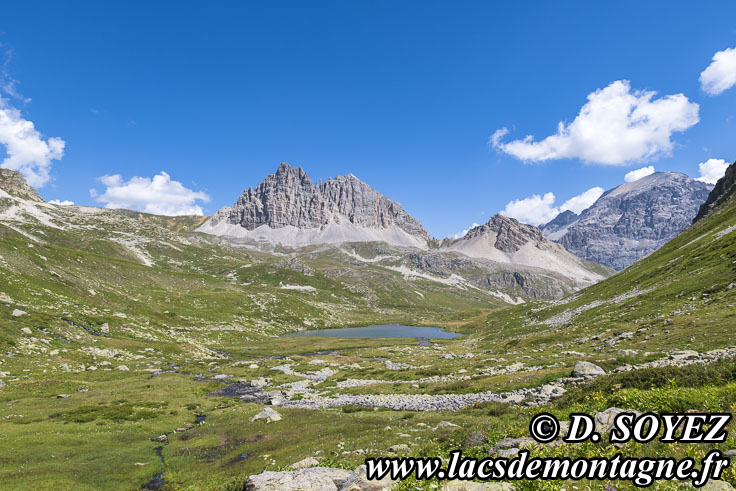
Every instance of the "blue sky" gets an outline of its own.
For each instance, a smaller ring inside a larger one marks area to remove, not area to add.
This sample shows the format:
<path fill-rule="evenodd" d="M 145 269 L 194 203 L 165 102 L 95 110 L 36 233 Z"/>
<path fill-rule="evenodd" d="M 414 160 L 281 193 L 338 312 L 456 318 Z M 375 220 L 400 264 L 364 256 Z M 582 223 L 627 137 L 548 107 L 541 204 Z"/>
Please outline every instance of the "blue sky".
<path fill-rule="evenodd" d="M 0 158 L 37 175 L 43 197 L 96 206 L 121 204 L 171 212 L 200 208 L 206 215 L 234 202 L 245 187 L 256 185 L 282 161 L 302 166 L 314 180 L 352 172 L 415 215 L 435 237 L 451 235 L 504 209 L 510 201 L 537 195 L 554 211 L 571 198 L 595 187 L 608 189 L 624 182 L 625 173 L 647 166 L 699 176 L 699 164 L 712 159 L 736 160 L 736 87 L 728 88 L 736 45 L 736 2 L 645 2 L 427 2 L 364 1 L 306 2 L 26 2 L 5 3 L 0 21 L 2 68 L 1 110 L 12 127 L 4 136 L 0 124 Z M 37 132 L 19 143 L 11 141 L 23 121 L 33 123 Z M 635 117 L 641 111 L 648 123 L 617 129 L 616 124 Z M 599 105 L 589 106 L 591 116 L 573 123 L 592 93 Z M 717 52 L 725 53 L 703 81 L 699 80 Z M 166 203 L 156 203 L 156 190 L 169 194 Z M 558 132 L 558 122 L 564 122 L 562 137 L 543 140 Z M 630 113 L 616 114 L 629 101 Z M 533 134 L 535 143 L 518 141 Z"/>

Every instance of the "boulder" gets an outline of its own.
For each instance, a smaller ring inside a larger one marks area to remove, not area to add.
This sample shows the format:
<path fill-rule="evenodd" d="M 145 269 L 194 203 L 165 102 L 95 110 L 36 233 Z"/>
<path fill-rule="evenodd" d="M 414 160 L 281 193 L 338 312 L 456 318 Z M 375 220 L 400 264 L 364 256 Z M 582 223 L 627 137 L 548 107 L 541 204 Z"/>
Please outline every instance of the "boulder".
<path fill-rule="evenodd" d="M 260 474 L 249 476 L 245 487 L 246 491 L 303 491 L 307 490 L 324 491 L 338 491 L 352 474 L 349 470 L 320 467 L 313 467 L 287 472 L 264 471 Z"/>
<path fill-rule="evenodd" d="M 280 421 L 282 418 L 281 414 L 275 410 L 267 406 L 266 408 L 257 414 L 250 420 L 251 422 L 259 420 L 264 420 L 268 423 L 276 421 Z"/>
<path fill-rule="evenodd" d="M 632 409 L 626 410 L 614 407 L 609 408 L 596 414 L 594 418 L 596 427 L 596 432 L 599 433 L 604 441 L 606 440 L 606 435 L 610 432 L 613 427 L 615 418 L 618 414 L 628 412 L 636 414 L 637 416 L 643 414 L 640 412 Z"/>
<path fill-rule="evenodd" d="M 590 362 L 584 361 L 578 361 L 575 365 L 571 375 L 573 377 L 578 377 L 591 378 L 603 375 L 606 375 L 606 372 L 600 367 Z"/>
<path fill-rule="evenodd" d="M 684 350 L 680 351 L 677 351 L 671 354 L 669 358 L 674 360 L 678 360 L 697 359 L 699 355 L 697 351 L 689 350 Z"/>
<path fill-rule="evenodd" d="M 14 317 L 18 317 L 22 316 L 27 315 L 27 312 L 24 311 L 19 309 L 14 309 L 12 312 L 12 316 Z"/>
<path fill-rule="evenodd" d="M 700 487 L 701 491 L 730 491 L 735 489 L 727 482 L 719 480 L 709 480 L 701 489 Z"/>
<path fill-rule="evenodd" d="M 391 479 L 388 475 L 379 480 L 368 480 L 367 476 L 366 465 L 361 465 L 351 473 L 347 480 L 339 489 L 339 491 L 380 491 L 388 488 L 397 482 Z"/>

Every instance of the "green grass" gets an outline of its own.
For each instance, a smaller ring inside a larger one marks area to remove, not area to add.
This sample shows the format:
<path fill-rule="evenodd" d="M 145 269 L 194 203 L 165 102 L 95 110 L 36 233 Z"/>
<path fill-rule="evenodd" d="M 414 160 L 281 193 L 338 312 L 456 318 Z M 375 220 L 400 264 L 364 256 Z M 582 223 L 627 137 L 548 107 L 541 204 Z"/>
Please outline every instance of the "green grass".
<path fill-rule="evenodd" d="M 535 387 L 568 375 L 577 360 L 589 360 L 610 371 L 622 365 L 650 362 L 682 349 L 705 351 L 736 344 L 736 232 L 717 238 L 715 234 L 736 223 L 736 197 L 643 261 L 557 305 L 538 302 L 506 308 L 486 293 L 422 280 L 412 281 L 372 263 L 354 265 L 340 250 L 313 248 L 299 258 L 314 272 L 308 275 L 279 266 L 284 256 L 207 241 L 190 231 L 199 223 L 194 217 L 168 218 L 107 210 L 91 218 L 59 216 L 73 225 L 63 230 L 28 222 L 20 230 L 43 240 L 35 241 L 0 223 L 0 292 L 12 300 L 0 300 L 0 353 L 0 378 L 7 386 L 0 388 L 0 488 L 138 489 L 164 468 L 154 449 L 161 446 L 168 489 L 241 489 L 248 475 L 282 468 L 311 455 L 328 465 L 353 469 L 368 456 L 386 455 L 390 446 L 406 442 L 415 456 L 446 455 L 457 447 L 481 458 L 500 438 L 527 436 L 529 419 L 541 409 L 566 420 L 570 412 L 594 413 L 611 406 L 656 411 L 733 411 L 736 400 L 736 362 L 617 372 L 575 389 L 542 409 L 487 402 L 458 411 L 415 413 L 355 406 L 318 410 L 278 409 L 285 418 L 275 424 L 249 420 L 264 407 L 237 399 L 206 396 L 225 384 L 213 377 L 228 374 L 228 381 L 270 378 L 268 389 L 290 391 L 290 384 L 304 379 L 273 369 L 284 364 L 301 373 L 329 368 L 337 373 L 309 389 L 325 394 L 453 394 Z M 422 347 L 412 339 L 378 340 L 277 337 L 293 330 L 394 322 L 447 327 L 467 336 Z M 702 457 L 708 446 L 650 444 L 623 448 L 626 455 Z M 535 455 L 582 456 L 607 455 L 615 451 L 611 446 L 589 444 L 535 450 Z M 571 483 L 518 483 L 518 489 L 571 489 Z M 335 383 L 352 379 L 377 379 L 388 383 L 341 389 Z M 368 259 L 378 254 L 376 244 L 358 244 L 353 250 Z M 575 308 L 581 313 L 556 324 L 547 321 Z M 285 284 L 313 286 L 314 292 L 283 290 Z M 431 483 L 405 482 L 401 489 L 427 489 Z M 637 290 L 647 292 L 614 303 L 614 297 Z M 479 431 L 488 443 L 467 446 Z M 176 428 L 189 428 L 202 413 L 207 421 L 179 433 Z M 409 368 L 389 370 L 384 358 Z M 443 419 L 460 426 L 434 430 Z M 131 237 L 146 239 L 132 246 L 119 241 Z M 337 354 L 304 356 L 322 350 L 339 350 Z M 734 469 L 728 469 L 727 480 L 736 484 Z M 514 374 L 493 371 L 514 366 Z M 29 315 L 12 317 L 16 307 Z M 150 440 L 166 433 L 166 443 Z M 736 448 L 732 438 L 720 448 Z M 308 397 L 295 391 L 293 401 Z M 616 481 L 616 490 L 631 487 Z M 154 262 L 146 267 L 140 254 Z"/>

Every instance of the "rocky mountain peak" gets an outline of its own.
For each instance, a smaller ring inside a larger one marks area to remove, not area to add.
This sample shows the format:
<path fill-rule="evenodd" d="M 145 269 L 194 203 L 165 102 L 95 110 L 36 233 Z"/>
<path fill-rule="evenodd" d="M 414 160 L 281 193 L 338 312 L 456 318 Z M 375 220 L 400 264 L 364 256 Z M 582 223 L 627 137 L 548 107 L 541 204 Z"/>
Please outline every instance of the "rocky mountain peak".
<path fill-rule="evenodd" d="M 461 240 L 470 240 L 476 237 L 493 235 L 494 239 L 494 247 L 499 250 L 510 253 L 515 252 L 528 242 L 533 241 L 545 241 L 541 231 L 537 228 L 520 222 L 515 219 L 498 214 L 491 216 L 488 222 L 469 230 Z"/>
<path fill-rule="evenodd" d="M 716 182 L 715 186 L 708 196 L 707 200 L 700 207 L 697 214 L 693 220 L 694 223 L 702 218 L 721 203 L 728 199 L 736 190 L 736 161 L 727 168 L 724 176 Z"/>
<path fill-rule="evenodd" d="M 35 188 L 29 185 L 21 173 L 17 171 L 9 169 L 0 169 L 0 189 L 12 196 L 23 199 L 39 202 L 45 202 L 38 193 Z"/>
<path fill-rule="evenodd" d="M 623 184 L 606 192 L 591 206 L 580 213 L 579 217 L 561 227 L 552 222 L 542 227 L 546 236 L 557 241 L 569 251 L 580 257 L 620 270 L 654 251 L 689 226 L 699 207 L 709 194 L 709 186 L 684 174 L 675 172 L 657 172 L 633 182 Z"/>
<path fill-rule="evenodd" d="M 343 241 L 384 240 L 391 243 L 401 243 L 426 244 L 429 235 L 419 222 L 403 210 L 400 204 L 387 198 L 352 174 L 336 177 L 315 184 L 301 167 L 293 167 L 286 163 L 281 163 L 274 174 L 269 174 L 257 187 L 246 189 L 233 206 L 220 209 L 201 230 L 213 233 L 211 229 L 221 224 L 222 234 L 248 236 L 235 229 L 224 230 L 229 225 L 252 231 L 264 226 L 276 230 L 292 227 L 296 229 L 312 231 L 309 239 L 303 234 L 294 233 L 289 237 L 282 233 L 279 240 L 315 243 L 322 241 L 336 242 Z M 319 239 L 320 231 L 328 235 Z"/>

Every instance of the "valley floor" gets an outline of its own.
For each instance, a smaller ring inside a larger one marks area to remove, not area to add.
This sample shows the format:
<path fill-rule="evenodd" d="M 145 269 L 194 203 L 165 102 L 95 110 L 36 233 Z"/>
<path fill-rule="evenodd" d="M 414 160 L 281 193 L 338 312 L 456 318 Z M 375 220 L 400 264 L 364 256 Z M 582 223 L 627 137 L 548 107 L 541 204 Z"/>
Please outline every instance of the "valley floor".
<path fill-rule="evenodd" d="M 637 349 L 647 330 L 614 341 L 617 350 L 603 354 L 594 348 L 613 336 L 582 342 L 566 334 L 555 334 L 543 343 L 535 342 L 550 335 L 532 329 L 517 337 L 494 336 L 492 326 L 507 330 L 516 317 L 514 309 L 502 309 L 446 325 L 468 336 L 421 346 L 411 339 L 378 340 L 314 338 L 276 338 L 226 347 L 219 355 L 188 364 L 162 361 L 156 368 L 117 361 L 111 356 L 99 352 L 97 365 L 43 373 L 17 357 L 4 358 L 3 371 L 35 375 L 13 379 L 0 393 L 0 488 L 133 489 L 147 486 L 163 489 L 242 489 L 248 477 L 266 470 L 288 470 L 289 466 L 311 456 L 323 466 L 353 469 L 370 456 L 440 456 L 460 447 L 467 456 L 483 457 L 510 449 L 496 447 L 502 439 L 528 437 L 528 421 L 541 407 L 566 421 L 570 412 L 594 413 L 613 407 L 661 412 L 690 410 L 733 411 L 736 398 L 736 349 L 717 350 L 717 346 L 736 340 L 718 339 L 695 346 L 698 351 L 686 352 L 662 347 L 647 353 Z M 633 455 L 703 456 L 710 447 L 703 445 L 628 444 L 623 448 L 589 443 L 532 448 L 532 455 L 550 456 Z M 571 378 L 571 367 L 579 360 L 591 360 L 612 374 L 594 379 Z M 281 417 L 280 421 L 253 420 L 268 400 Z M 517 489 L 562 489 L 569 483 L 514 483 Z M 401 489 L 432 489 L 438 482 L 401 482 Z M 615 489 L 630 488 L 629 482 L 613 482 Z M 736 482 L 736 473 L 730 468 L 724 478 Z M 673 483 L 661 483 L 656 489 L 677 489 Z M 730 438 L 720 449 L 734 448 L 736 441 Z M 526 350 L 522 345 L 533 340 L 538 348 Z M 591 483 L 592 489 L 601 489 L 607 483 Z"/>

